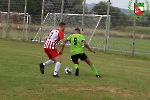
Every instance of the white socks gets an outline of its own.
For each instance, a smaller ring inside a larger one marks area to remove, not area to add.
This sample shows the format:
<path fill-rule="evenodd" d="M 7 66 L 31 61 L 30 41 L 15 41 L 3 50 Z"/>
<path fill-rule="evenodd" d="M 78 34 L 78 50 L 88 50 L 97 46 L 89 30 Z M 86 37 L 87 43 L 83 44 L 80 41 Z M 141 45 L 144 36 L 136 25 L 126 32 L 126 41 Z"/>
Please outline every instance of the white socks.
<path fill-rule="evenodd" d="M 60 68 L 61 64 L 60 62 L 56 62 L 54 70 L 54 75 L 58 75 L 57 74 Z"/>
<path fill-rule="evenodd" d="M 60 62 L 56 62 L 54 70 L 54 75 L 57 75 L 58 71 L 59 71 L 61 64 Z M 45 66 L 55 63 L 54 62 L 53 60 L 49 60 L 45 62 L 42 64 Z"/>
<path fill-rule="evenodd" d="M 55 63 L 54 62 L 53 60 L 49 60 L 45 62 L 42 64 L 45 66 Z"/>

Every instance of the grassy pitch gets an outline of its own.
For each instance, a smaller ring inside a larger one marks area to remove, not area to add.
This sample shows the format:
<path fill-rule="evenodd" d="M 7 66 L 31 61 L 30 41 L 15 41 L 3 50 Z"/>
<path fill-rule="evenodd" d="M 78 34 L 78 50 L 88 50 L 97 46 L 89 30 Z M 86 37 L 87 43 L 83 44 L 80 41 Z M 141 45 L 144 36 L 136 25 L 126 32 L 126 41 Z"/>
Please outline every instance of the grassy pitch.
<path fill-rule="evenodd" d="M 70 47 L 66 47 L 63 55 L 61 56 L 62 60 L 62 65 L 59 74 L 61 78 L 54 78 L 52 77 L 54 65 L 49 66 L 45 67 L 45 73 L 46 74 L 42 75 L 39 70 L 39 63 L 47 60 L 46 55 L 43 50 L 43 44 L 31 42 L 24 42 L 6 39 L 0 39 L 0 100 L 150 100 L 150 60 L 144 60 L 127 56 L 118 55 L 112 54 L 108 54 L 98 51 L 94 54 L 89 52 L 90 51 L 85 50 L 88 56 L 96 67 L 102 78 L 96 78 L 94 74 L 88 65 L 80 61 L 80 73 L 79 77 L 74 76 L 74 72 L 75 72 L 73 64 L 70 59 L 69 48 Z M 73 67 L 73 75 L 66 75 L 63 70 L 67 67 Z"/>

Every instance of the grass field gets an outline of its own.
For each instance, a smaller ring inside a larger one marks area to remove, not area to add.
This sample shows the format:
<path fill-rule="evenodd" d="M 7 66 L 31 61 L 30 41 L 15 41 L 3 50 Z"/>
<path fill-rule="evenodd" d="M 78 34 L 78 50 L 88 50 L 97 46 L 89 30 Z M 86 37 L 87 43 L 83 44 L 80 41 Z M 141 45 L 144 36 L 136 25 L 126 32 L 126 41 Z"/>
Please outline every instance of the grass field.
<path fill-rule="evenodd" d="M 86 50 L 87 54 L 96 67 L 99 73 L 101 74 L 102 78 L 96 78 L 94 74 L 91 70 L 90 67 L 83 62 L 80 62 L 80 73 L 79 77 L 74 76 L 74 68 L 72 63 L 70 59 L 69 48 L 70 47 L 66 47 L 63 55 L 61 56 L 62 60 L 62 65 L 59 74 L 62 77 L 58 78 L 54 78 L 52 77 L 54 65 L 48 66 L 45 69 L 45 74 L 43 75 L 40 73 L 38 63 L 48 60 L 43 50 L 43 44 L 31 42 L 25 42 L 6 39 L 0 39 L 0 47 L 1 45 L 0 54 L 0 100 L 150 100 L 150 60 L 144 60 L 127 56 L 118 55 L 114 54 L 109 54 L 98 51 L 94 54 Z M 68 66 L 73 68 L 73 75 L 66 75 L 63 70 Z"/>
<path fill-rule="evenodd" d="M 121 36 L 119 37 L 114 37 L 110 36 L 109 41 L 109 46 L 108 50 L 111 51 L 128 53 L 128 55 L 131 55 L 132 51 L 132 38 L 126 37 L 125 36 L 123 37 L 120 35 Z M 150 48 L 149 39 L 142 39 L 136 38 L 135 41 L 135 55 L 145 56 L 146 58 L 150 58 Z M 103 34 L 102 36 L 97 33 L 95 33 L 90 43 L 90 46 L 98 48 L 102 49 L 100 50 L 104 49 L 105 43 L 105 37 Z M 17 40 L 21 40 L 22 36 L 20 35 L 22 35 L 22 31 L 12 31 L 9 38 L 15 39 Z M 32 31 L 31 33 L 30 31 L 30 34 L 28 38 L 29 40 L 34 39 L 35 35 L 36 35 L 36 31 Z M 119 31 L 112 31 L 112 36 L 113 34 L 113 32 L 115 32 L 115 34 L 119 34 L 118 35 L 116 36 L 120 36 L 119 35 L 120 34 L 127 35 L 129 35 L 129 33 L 132 37 L 132 34 L 130 33 L 119 32 Z M 84 35 L 86 39 L 87 43 L 88 42 L 91 36 L 91 34 L 89 35 L 85 33 Z M 6 38 L 6 34 L 2 34 L 2 31 L 0 31 L 0 37 Z M 105 33 L 104 30 L 96 30 L 99 32 Z M 72 33 L 67 33 L 69 34 L 65 34 L 65 38 L 71 34 Z M 37 36 L 39 37 L 35 39 L 39 40 L 40 35 Z M 45 33 L 42 38 L 46 35 Z M 26 37 L 29 35 L 25 36 Z"/>

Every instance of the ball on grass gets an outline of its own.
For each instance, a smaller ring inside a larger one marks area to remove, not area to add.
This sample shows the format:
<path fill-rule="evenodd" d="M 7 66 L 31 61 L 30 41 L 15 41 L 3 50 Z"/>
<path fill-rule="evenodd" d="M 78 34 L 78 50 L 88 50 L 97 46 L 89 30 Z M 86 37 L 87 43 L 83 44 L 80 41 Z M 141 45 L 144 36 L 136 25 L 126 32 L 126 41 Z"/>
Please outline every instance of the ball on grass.
<path fill-rule="evenodd" d="M 65 73 L 67 74 L 71 74 L 72 72 L 72 68 L 71 67 L 67 67 L 66 69 L 65 67 Z"/>

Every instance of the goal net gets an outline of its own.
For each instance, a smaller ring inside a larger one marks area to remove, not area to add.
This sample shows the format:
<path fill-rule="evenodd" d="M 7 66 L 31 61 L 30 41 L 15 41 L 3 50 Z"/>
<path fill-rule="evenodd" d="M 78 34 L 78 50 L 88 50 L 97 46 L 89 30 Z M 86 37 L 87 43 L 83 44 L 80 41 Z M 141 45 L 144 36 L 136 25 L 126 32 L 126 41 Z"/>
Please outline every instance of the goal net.
<path fill-rule="evenodd" d="M 77 27 L 81 29 L 81 33 L 85 36 L 87 42 L 91 47 L 100 49 L 104 49 L 105 42 L 106 40 L 105 36 L 106 32 L 106 23 L 107 15 L 99 15 L 89 14 L 85 14 L 83 18 L 83 14 L 63 14 L 63 22 L 67 23 L 66 24 L 65 34 L 65 38 L 73 33 L 75 28 L 77 28 Z M 43 22 L 34 39 L 32 40 L 35 41 L 43 42 L 43 39 L 50 31 L 51 30 L 58 27 L 59 22 L 60 24 L 60 20 L 61 14 L 59 13 L 48 13 L 45 17 Z M 107 17 L 109 17 L 109 21 L 108 22 L 110 27 L 110 16 Z M 107 37 L 109 37 L 108 35 Z"/>
<path fill-rule="evenodd" d="M 29 21 L 30 15 L 28 14 L 23 13 L 11 12 L 7 13 L 9 12 L 0 12 L 0 27 L 1 31 L 0 34 L 1 32 L 1 37 L 3 38 L 8 37 L 14 39 L 21 39 L 22 37 L 23 27 L 24 29 L 25 36 L 27 39 L 29 32 Z M 25 20 L 25 23 L 22 22 Z M 24 20 L 24 16 L 25 14 L 25 18 Z"/>

